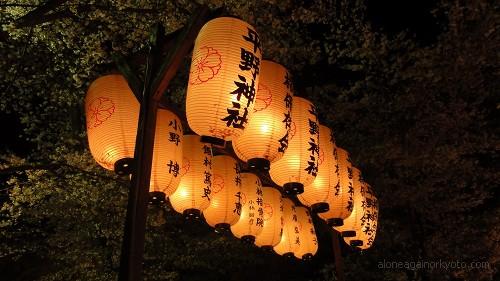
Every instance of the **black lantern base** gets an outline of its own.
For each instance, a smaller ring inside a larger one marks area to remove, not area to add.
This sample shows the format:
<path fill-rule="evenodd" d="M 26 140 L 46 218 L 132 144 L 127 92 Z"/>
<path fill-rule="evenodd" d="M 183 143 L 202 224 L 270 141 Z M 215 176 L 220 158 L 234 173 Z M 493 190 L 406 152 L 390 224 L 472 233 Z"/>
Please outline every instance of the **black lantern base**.
<path fill-rule="evenodd" d="M 270 168 L 270 161 L 266 159 L 262 158 L 251 158 L 253 159 L 249 159 L 247 163 L 250 170 L 264 171 L 268 171 Z"/>
<path fill-rule="evenodd" d="M 227 223 L 220 223 L 215 225 L 215 232 L 219 234 L 223 234 L 229 232 L 230 228 L 230 225 Z"/>
<path fill-rule="evenodd" d="M 344 237 L 354 237 L 356 236 L 356 232 L 354 231 L 343 231 L 342 233 L 341 231 L 341 236 Z"/>
<path fill-rule="evenodd" d="M 201 136 L 200 141 L 204 143 L 207 143 L 212 144 L 216 146 L 223 147 L 225 146 L 225 140 L 223 139 L 210 136 Z"/>
<path fill-rule="evenodd" d="M 311 208 L 312 212 L 317 213 L 324 213 L 328 211 L 329 211 L 329 204 L 325 202 L 319 202 L 321 203 L 316 203 L 311 206 Z"/>
<path fill-rule="evenodd" d="M 266 252 L 270 253 L 274 251 L 274 250 L 273 246 L 262 246 L 261 249 Z"/>
<path fill-rule="evenodd" d="M 304 192 L 304 185 L 300 183 L 296 182 L 291 182 L 283 185 L 284 192 L 288 195 L 295 195 L 300 194 Z"/>
<path fill-rule="evenodd" d="M 255 241 L 255 236 L 251 235 L 244 235 L 246 236 L 242 236 L 241 239 L 245 244 L 253 244 Z"/>
<path fill-rule="evenodd" d="M 133 158 L 124 158 L 115 162 L 114 166 L 114 170 L 116 174 L 121 175 L 127 175 L 131 174 L 134 169 L 134 164 L 133 166 L 134 160 Z"/>
<path fill-rule="evenodd" d="M 328 219 L 327 222 L 328 225 L 333 227 L 336 226 L 342 226 L 344 224 L 342 219 L 338 218 L 330 218 L 332 219 Z"/>
<path fill-rule="evenodd" d="M 313 256 L 313 255 L 309 253 L 307 254 L 306 254 L 302 256 L 302 260 L 307 261 L 308 261 L 312 260 Z"/>
<path fill-rule="evenodd" d="M 292 252 L 288 252 L 284 254 L 283 253 L 283 257 L 284 257 L 288 259 L 294 259 L 295 256 L 294 255 Z"/>
<path fill-rule="evenodd" d="M 351 240 L 350 242 L 350 246 L 355 247 L 359 247 L 363 245 L 363 241 L 359 240 Z"/>
<path fill-rule="evenodd" d="M 151 204 L 155 204 L 164 203 L 166 198 L 165 193 L 156 191 L 154 192 L 149 192 L 149 203 Z"/>
<path fill-rule="evenodd" d="M 197 209 L 191 208 L 183 211 L 183 215 L 186 220 L 199 220 L 201 216 L 201 211 Z"/>

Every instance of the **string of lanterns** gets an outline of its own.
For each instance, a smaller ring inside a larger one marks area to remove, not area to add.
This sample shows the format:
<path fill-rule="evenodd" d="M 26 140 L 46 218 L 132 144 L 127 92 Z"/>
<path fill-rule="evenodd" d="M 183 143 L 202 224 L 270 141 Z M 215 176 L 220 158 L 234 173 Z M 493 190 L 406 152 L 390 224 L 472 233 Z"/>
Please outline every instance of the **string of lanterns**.
<path fill-rule="evenodd" d="M 311 213 L 316 213 L 330 225 L 340 232 L 349 245 L 363 249 L 369 248 L 375 239 L 378 217 L 378 202 L 372 188 L 362 179 L 361 172 L 351 164 L 348 152 L 336 146 L 331 129 L 319 123 L 315 106 L 308 100 L 295 96 L 291 76 L 283 65 L 263 59 L 259 35 L 252 26 L 236 18 L 222 17 L 210 21 L 201 29 L 194 46 L 186 98 L 186 119 L 194 134 L 184 134 L 181 119 L 171 111 L 160 109 L 158 113 L 150 187 L 150 191 L 168 198 L 174 210 L 189 218 L 203 217 L 217 232 L 228 232 L 245 241 L 285 256 L 309 260 L 319 248 Z M 90 85 L 85 101 L 87 132 L 90 150 L 98 164 L 119 174 L 130 174 L 138 122 L 139 104 L 122 75 L 114 74 L 100 77 Z M 231 140 L 235 155 L 243 162 L 247 163 L 248 170 L 244 170 L 238 160 L 228 155 L 214 155 L 216 147 L 223 147 Z M 263 185 L 257 174 L 268 171 L 273 182 L 281 189 Z M 295 195 L 304 206 L 298 206 L 290 199 L 281 195 Z"/>

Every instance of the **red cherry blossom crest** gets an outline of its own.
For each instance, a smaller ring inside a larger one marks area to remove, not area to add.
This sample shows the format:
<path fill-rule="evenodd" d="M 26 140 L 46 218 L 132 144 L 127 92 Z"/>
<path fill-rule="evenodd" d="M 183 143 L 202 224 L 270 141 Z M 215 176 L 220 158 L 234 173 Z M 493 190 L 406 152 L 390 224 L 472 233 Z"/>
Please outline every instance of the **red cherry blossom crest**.
<path fill-rule="evenodd" d="M 325 159 L 325 157 L 324 150 L 321 148 L 319 148 L 318 166 L 321 166 Z"/>
<path fill-rule="evenodd" d="M 268 203 L 264 203 L 263 206 L 263 210 L 264 212 L 263 217 L 264 221 L 266 221 L 270 219 L 273 215 L 273 210 L 272 205 Z"/>
<path fill-rule="evenodd" d="M 264 110 L 271 104 L 272 100 L 272 96 L 271 91 L 268 86 L 265 85 L 261 83 L 259 83 L 258 89 L 255 100 L 254 112 L 256 112 Z"/>
<path fill-rule="evenodd" d="M 233 130 L 231 129 L 219 129 L 212 126 L 209 126 L 209 132 L 215 137 L 221 138 L 224 139 L 232 135 L 233 134 Z"/>
<path fill-rule="evenodd" d="M 193 66 L 191 70 L 190 77 L 190 84 L 195 85 L 204 83 L 213 78 L 218 74 L 222 64 L 221 56 L 217 50 L 211 47 L 205 46 L 200 48 L 198 52 L 193 59 Z"/>
<path fill-rule="evenodd" d="M 110 118 L 115 111 L 115 106 L 112 100 L 106 97 L 98 97 L 91 101 L 87 109 L 89 113 L 87 121 L 87 128 L 90 129 L 100 126 L 103 122 Z"/>
<path fill-rule="evenodd" d="M 224 178 L 221 176 L 217 174 L 214 174 L 213 177 L 212 188 L 212 192 L 217 193 L 221 191 L 224 187 Z"/>
<path fill-rule="evenodd" d="M 184 157 L 183 158 L 183 163 L 182 167 L 180 171 L 180 176 L 183 177 L 190 169 L 191 168 L 190 161 L 188 158 Z"/>

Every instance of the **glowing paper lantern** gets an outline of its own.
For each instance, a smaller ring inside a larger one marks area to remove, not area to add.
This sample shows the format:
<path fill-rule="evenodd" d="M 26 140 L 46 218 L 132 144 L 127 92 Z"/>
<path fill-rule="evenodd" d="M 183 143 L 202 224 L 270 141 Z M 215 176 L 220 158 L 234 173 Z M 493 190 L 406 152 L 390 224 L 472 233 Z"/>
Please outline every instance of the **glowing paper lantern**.
<path fill-rule="evenodd" d="M 85 101 L 87 125 L 87 132 L 91 153 L 98 163 L 105 168 L 124 174 L 129 172 L 134 154 L 137 126 L 137 120 L 139 112 L 139 104 L 122 75 L 106 75 L 93 82 L 89 88 Z M 159 108 L 157 116 L 150 185 L 150 191 L 156 193 L 162 193 L 167 196 L 173 193 L 176 189 L 180 180 L 179 170 L 182 165 L 182 153 L 183 131 L 180 119 L 174 113 Z"/>
<path fill-rule="evenodd" d="M 239 220 L 241 213 L 241 182 L 240 165 L 232 157 L 224 155 L 221 155 L 212 157 L 212 167 L 213 171 L 211 196 L 210 205 L 203 213 L 205 219 L 209 225 L 215 228 L 217 232 L 221 232 L 228 231 L 230 226 L 235 224 Z"/>
<path fill-rule="evenodd" d="M 246 242 L 254 243 L 256 236 L 261 232 L 264 225 L 264 213 L 263 192 L 260 180 L 256 175 L 249 173 L 241 173 L 241 216 L 237 223 L 231 226 L 231 231 L 236 237 L 240 238 Z"/>
<path fill-rule="evenodd" d="M 352 237 L 356 235 L 356 227 L 355 227 L 357 220 L 357 215 L 362 207 L 361 203 L 363 200 L 363 196 L 361 190 L 361 183 L 362 179 L 360 170 L 352 166 L 353 180 L 353 188 L 354 192 L 353 209 L 351 213 L 348 217 L 343 220 L 343 226 L 334 226 L 334 228 L 344 236 L 348 237 Z"/>
<path fill-rule="evenodd" d="M 310 185 L 304 187 L 304 193 L 297 196 L 301 203 L 307 206 L 311 207 L 312 211 L 319 213 L 328 211 L 329 209 L 328 199 L 336 196 L 337 192 L 338 177 L 336 173 L 337 160 L 334 156 L 334 141 L 332 132 L 327 126 L 319 125 L 320 137 L 320 146 L 319 155 L 318 172 L 316 177 Z"/>
<path fill-rule="evenodd" d="M 303 192 L 304 185 L 310 185 L 314 180 L 318 171 L 319 149 L 319 128 L 315 106 L 307 100 L 296 96 L 293 101 L 292 116 L 292 131 L 290 132 L 287 150 L 281 159 L 271 164 L 270 175 L 273 181 L 284 188 L 284 191 L 289 194 L 299 194 Z"/>
<path fill-rule="evenodd" d="M 188 218 L 199 218 L 202 211 L 209 207 L 212 185 L 212 151 L 211 146 L 200 142 L 200 137 L 196 135 L 184 135 L 183 149 L 184 155 L 182 168 L 180 169 L 181 179 L 178 188 L 169 198 L 173 208 L 176 212 L 183 213 Z"/>
<path fill-rule="evenodd" d="M 372 246 L 376 235 L 378 220 L 378 210 L 379 208 L 378 201 L 372 189 L 369 185 L 362 181 L 362 188 L 363 200 L 361 203 L 362 208 L 360 209 L 361 211 L 357 213 L 356 218 L 356 222 L 355 226 L 356 232 L 356 236 L 352 237 L 345 237 L 344 240 L 350 245 L 354 247 L 358 247 L 359 249 L 366 250 Z"/>
<path fill-rule="evenodd" d="M 296 207 L 292 201 L 287 198 L 283 198 L 283 215 L 284 221 L 283 226 L 283 230 L 280 242 L 273 248 L 275 252 L 282 256 L 289 257 L 294 257 L 294 254 L 297 250 L 300 245 L 299 227 L 297 214 L 296 211 Z"/>
<path fill-rule="evenodd" d="M 292 122 L 291 116 L 292 98 L 293 95 L 290 75 L 283 66 L 272 61 L 264 60 L 261 66 L 261 73 L 252 119 L 243 132 L 243 134 L 233 141 L 233 147 L 236 154 L 240 159 L 248 163 L 249 167 L 268 170 L 270 163 L 274 162 L 280 159 L 287 148 L 288 144 L 288 136 Z"/>
<path fill-rule="evenodd" d="M 318 249 L 318 243 L 314 227 L 311 216 L 308 210 L 304 207 L 296 207 L 297 216 L 298 220 L 299 228 L 299 234 L 300 244 L 294 253 L 295 257 L 302 259 L 307 260 L 311 259 Z"/>
<path fill-rule="evenodd" d="M 122 75 L 113 74 L 104 76 L 97 79 L 89 86 L 85 100 L 87 134 L 91 153 L 99 165 L 109 170 L 115 170 L 115 164 L 122 165 L 130 165 L 134 154 L 136 136 L 139 111 L 139 104 L 128 85 L 125 79 Z"/>
<path fill-rule="evenodd" d="M 354 197 L 354 190 L 352 184 L 352 165 L 350 161 L 348 153 L 345 150 L 334 146 L 334 158 L 337 159 L 337 164 L 335 169 L 335 173 L 339 180 L 334 188 L 335 192 L 331 193 L 327 201 L 329 205 L 329 211 L 318 214 L 321 218 L 326 220 L 330 226 L 339 226 L 343 224 L 343 219 L 347 218 L 351 213 L 353 209 Z"/>
<path fill-rule="evenodd" d="M 186 99 L 187 118 L 189 125 L 193 131 L 215 143 L 225 140 L 231 140 L 239 136 L 247 125 L 254 110 L 254 101 L 259 81 L 259 72 L 262 55 L 260 40 L 258 35 L 254 28 L 247 23 L 236 18 L 222 17 L 207 22 L 201 29 L 195 42 L 193 53 Z"/>
<path fill-rule="evenodd" d="M 181 179 L 180 170 L 183 164 L 183 131 L 180 118 L 170 111 L 162 109 L 158 109 L 157 116 L 156 129 L 153 154 L 150 185 L 150 192 L 160 192 L 168 197 L 176 190 Z"/>
<path fill-rule="evenodd" d="M 273 248 L 275 246 L 281 241 L 281 237 L 283 229 L 283 199 L 280 192 L 276 189 L 271 187 L 262 187 L 263 195 L 263 203 L 264 201 L 263 209 L 264 213 L 263 217 L 264 223 L 261 233 L 256 236 L 255 244 L 258 246 L 268 250 Z"/>

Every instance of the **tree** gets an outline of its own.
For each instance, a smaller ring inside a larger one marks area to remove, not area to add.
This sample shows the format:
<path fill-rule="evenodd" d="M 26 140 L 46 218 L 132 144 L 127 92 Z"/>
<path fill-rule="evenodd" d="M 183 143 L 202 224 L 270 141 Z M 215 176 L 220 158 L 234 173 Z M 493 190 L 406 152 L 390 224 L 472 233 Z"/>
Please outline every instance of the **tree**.
<path fill-rule="evenodd" d="M 367 180 L 377 190 L 381 204 L 380 228 L 374 248 L 362 254 L 349 252 L 346 267 L 351 280 L 396 280 L 471 279 L 492 280 L 498 264 L 499 208 L 496 204 L 498 175 L 498 102 L 495 96 L 498 83 L 496 15 L 493 1 L 475 0 L 467 4 L 440 2 L 433 13 L 445 19 L 442 33 L 431 46 L 423 44 L 407 33 L 393 34 L 374 28 L 368 19 L 365 1 L 234 1 L 214 1 L 207 2 L 213 8 L 225 5 L 228 12 L 252 23 L 260 33 L 265 55 L 287 66 L 294 74 L 298 91 L 316 102 L 324 123 L 333 127 L 339 145 L 348 149 Z M 87 150 L 83 112 L 83 100 L 86 89 L 92 80 L 114 68 L 110 54 L 118 52 L 139 63 L 150 27 L 159 19 L 168 33 L 180 28 L 199 5 L 191 1 L 48 1 L 25 1 L 2 3 L 2 20 L 0 74 L 0 110 L 24 129 L 21 138 L 29 140 L 29 145 L 14 151 L 11 144 L 2 152 L 1 173 L 2 187 L 0 237 L 0 268 L 21 280 L 109 280 L 116 276 L 127 186 L 127 182 L 97 167 Z M 257 278 L 270 280 L 315 278 L 321 280 L 331 277 L 330 255 L 322 242 L 319 256 L 314 264 L 298 266 L 243 245 L 228 237 L 217 237 L 205 226 L 188 226 L 166 205 L 150 207 L 146 247 L 146 276 L 148 280 L 189 280 L 230 278 L 236 280 L 256 279 L 250 268 L 282 274 Z M 489 261 L 489 269 L 417 270 L 380 270 L 379 261 L 440 260 Z M 189 59 L 166 93 L 170 100 L 182 106 Z"/>

